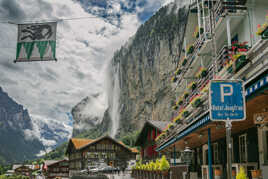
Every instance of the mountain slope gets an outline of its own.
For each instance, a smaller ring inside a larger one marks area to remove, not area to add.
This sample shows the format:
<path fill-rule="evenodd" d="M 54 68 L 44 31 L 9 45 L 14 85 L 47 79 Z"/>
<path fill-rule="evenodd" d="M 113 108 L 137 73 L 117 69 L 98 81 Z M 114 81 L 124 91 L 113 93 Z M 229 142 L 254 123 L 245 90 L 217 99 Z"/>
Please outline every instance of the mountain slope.
<path fill-rule="evenodd" d="M 18 104 L 12 99 L 3 91 L 1 87 L 0 88 L 0 147 L 0 163 L 8 163 L 30 159 L 34 158 L 36 154 L 40 153 L 40 150 L 44 150 L 43 144 L 36 138 L 30 138 L 25 135 L 25 130 L 33 130 L 33 126 L 29 115 L 27 110 L 23 109 L 22 105 Z"/>

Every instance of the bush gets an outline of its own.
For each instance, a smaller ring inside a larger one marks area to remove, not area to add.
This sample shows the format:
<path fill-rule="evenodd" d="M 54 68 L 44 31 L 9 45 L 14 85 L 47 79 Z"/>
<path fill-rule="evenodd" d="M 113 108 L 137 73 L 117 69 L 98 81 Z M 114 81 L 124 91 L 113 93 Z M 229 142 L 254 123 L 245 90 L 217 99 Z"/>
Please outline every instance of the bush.
<path fill-rule="evenodd" d="M 239 172 L 236 177 L 236 179 L 248 179 L 246 175 L 245 171 L 243 167 L 241 167 Z"/>
<path fill-rule="evenodd" d="M 160 169 L 161 171 L 168 170 L 169 170 L 170 166 L 169 163 L 166 158 L 165 155 L 163 155 L 160 162 Z"/>

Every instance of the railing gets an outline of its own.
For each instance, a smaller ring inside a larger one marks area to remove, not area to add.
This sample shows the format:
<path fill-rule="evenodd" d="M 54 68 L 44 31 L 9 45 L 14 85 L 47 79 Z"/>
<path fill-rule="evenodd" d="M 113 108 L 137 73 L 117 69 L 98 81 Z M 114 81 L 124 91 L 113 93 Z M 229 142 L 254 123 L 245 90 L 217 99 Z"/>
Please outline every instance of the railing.
<path fill-rule="evenodd" d="M 225 2 L 221 1 L 218 1 L 215 5 L 213 9 L 214 9 L 214 15 L 216 22 L 217 23 L 220 18 L 225 16 L 229 13 L 235 14 L 236 13 L 247 10 L 247 7 L 245 6 L 246 0 L 234 0 L 232 1 Z"/>

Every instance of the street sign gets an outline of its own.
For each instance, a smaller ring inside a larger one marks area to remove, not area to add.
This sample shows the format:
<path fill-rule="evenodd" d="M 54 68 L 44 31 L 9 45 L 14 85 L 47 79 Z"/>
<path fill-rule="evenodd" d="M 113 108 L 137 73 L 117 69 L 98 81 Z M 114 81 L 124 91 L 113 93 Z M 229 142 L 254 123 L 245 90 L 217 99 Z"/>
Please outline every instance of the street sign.
<path fill-rule="evenodd" d="M 210 115 L 210 119 L 213 121 L 224 121 L 228 120 L 235 121 L 243 120 L 246 118 L 245 101 L 245 92 L 243 84 L 243 81 L 239 80 L 212 80 L 210 84 L 209 103 Z"/>

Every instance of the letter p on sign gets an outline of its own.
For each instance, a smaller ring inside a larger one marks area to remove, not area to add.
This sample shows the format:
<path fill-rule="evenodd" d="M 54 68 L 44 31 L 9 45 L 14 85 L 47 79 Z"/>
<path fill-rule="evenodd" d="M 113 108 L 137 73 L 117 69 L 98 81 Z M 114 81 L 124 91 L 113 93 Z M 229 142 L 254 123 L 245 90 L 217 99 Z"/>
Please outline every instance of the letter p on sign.
<path fill-rule="evenodd" d="M 229 84 L 220 84 L 221 99 L 221 102 L 224 103 L 224 97 L 227 96 L 232 96 L 233 94 L 233 86 Z M 223 90 L 227 88 L 229 88 L 228 92 L 226 92 Z"/>

